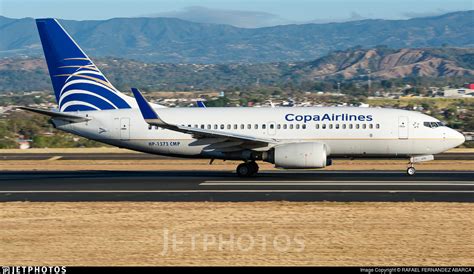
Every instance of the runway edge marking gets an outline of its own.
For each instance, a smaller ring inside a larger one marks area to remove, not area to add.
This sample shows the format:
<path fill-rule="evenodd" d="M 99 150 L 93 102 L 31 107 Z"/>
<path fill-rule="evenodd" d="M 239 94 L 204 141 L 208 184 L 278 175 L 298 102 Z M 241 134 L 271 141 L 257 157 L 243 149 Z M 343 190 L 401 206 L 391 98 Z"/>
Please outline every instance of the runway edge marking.
<path fill-rule="evenodd" d="M 40 194 L 63 193 L 112 193 L 110 194 L 117 193 L 474 193 L 474 190 L 399 190 L 42 190 L 38 191 L 0 191 L 0 194 Z"/>

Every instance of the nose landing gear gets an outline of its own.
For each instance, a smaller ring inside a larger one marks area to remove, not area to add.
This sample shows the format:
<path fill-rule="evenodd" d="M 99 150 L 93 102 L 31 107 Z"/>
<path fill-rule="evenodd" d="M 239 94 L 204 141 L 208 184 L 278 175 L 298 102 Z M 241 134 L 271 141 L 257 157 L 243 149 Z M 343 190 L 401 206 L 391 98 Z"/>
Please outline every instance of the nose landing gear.
<path fill-rule="evenodd" d="M 420 162 L 424 162 L 434 160 L 434 156 L 432 155 L 418 155 L 420 156 L 415 156 L 411 157 L 409 163 L 408 162 L 408 167 L 406 171 L 407 175 L 411 176 L 415 175 L 416 171 L 414 164 Z"/>
<path fill-rule="evenodd" d="M 236 171 L 239 177 L 249 177 L 253 176 L 258 173 L 259 168 L 258 164 L 254 161 L 250 161 L 252 162 L 241 163 L 243 164 L 238 165 Z"/>
<path fill-rule="evenodd" d="M 415 175 L 416 171 L 416 170 L 413 163 L 409 163 L 409 165 L 406 172 L 407 174 L 407 175 L 411 176 Z"/>

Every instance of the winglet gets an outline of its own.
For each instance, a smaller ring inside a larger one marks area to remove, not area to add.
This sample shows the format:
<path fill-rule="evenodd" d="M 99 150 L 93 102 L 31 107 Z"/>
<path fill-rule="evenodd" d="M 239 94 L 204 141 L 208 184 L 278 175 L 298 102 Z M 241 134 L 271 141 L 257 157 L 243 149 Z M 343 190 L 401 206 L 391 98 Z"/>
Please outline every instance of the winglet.
<path fill-rule="evenodd" d="M 206 108 L 205 103 L 203 101 L 199 100 L 197 102 L 197 106 L 200 108 Z"/>
<path fill-rule="evenodd" d="M 160 118 L 153 108 L 151 106 L 143 96 L 139 90 L 135 88 L 131 88 L 132 92 L 133 93 L 139 107 L 141 113 L 143 117 L 147 123 L 158 124 L 166 124 Z"/>

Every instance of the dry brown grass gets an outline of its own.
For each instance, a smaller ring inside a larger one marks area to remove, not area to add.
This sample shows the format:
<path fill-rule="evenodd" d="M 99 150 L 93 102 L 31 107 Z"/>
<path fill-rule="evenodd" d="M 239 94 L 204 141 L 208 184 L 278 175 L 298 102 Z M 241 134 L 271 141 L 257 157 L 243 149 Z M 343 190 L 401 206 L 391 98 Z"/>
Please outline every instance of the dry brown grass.
<path fill-rule="evenodd" d="M 474 265 L 474 204 L 464 203 L 331 203 L 327 202 L 309 203 L 269 202 L 241 203 L 171 203 L 157 202 L 135 203 L 130 202 L 92 203 L 16 203 L 0 203 L 0 265 L 35 265 L 39 264 L 62 265 L 326 265 Z M 175 250 L 171 244 L 167 252 L 163 254 L 164 228 L 179 241 Z M 219 241 L 232 239 L 233 234 L 232 244 Z M 193 248 L 191 235 L 195 236 L 195 244 Z"/>

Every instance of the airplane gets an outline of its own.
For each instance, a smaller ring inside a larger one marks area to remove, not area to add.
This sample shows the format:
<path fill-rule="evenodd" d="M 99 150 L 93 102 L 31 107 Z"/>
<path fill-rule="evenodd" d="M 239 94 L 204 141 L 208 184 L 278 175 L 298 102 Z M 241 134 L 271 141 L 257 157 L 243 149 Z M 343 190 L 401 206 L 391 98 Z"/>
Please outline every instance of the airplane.
<path fill-rule="evenodd" d="M 243 107 L 205 108 L 169 108 L 148 102 L 138 89 L 132 88 L 134 98 L 117 90 L 58 22 L 54 19 L 37 19 L 36 22 L 59 110 L 49 110 L 21 107 L 26 110 L 49 116 L 53 125 L 57 129 L 110 145 L 153 154 L 190 158 L 217 159 L 243 161 L 236 168 L 237 175 L 243 177 L 254 176 L 260 170 L 257 161 L 269 162 L 282 169 L 318 169 L 331 165 L 334 157 L 362 158 L 367 157 L 409 158 L 406 174 L 415 175 L 415 163 L 432 160 L 434 155 L 460 145 L 466 140 L 461 133 L 448 127 L 437 119 L 415 111 L 381 108 L 335 107 L 282 107 L 260 108 Z"/>

